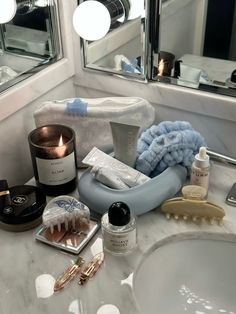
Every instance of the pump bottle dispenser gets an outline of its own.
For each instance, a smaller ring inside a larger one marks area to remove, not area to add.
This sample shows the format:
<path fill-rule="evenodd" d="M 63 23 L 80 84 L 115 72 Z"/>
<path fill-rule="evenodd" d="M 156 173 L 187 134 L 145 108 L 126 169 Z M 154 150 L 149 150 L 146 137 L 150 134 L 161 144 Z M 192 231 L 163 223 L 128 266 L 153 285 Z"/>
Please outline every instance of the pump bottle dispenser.
<path fill-rule="evenodd" d="M 208 192 L 209 182 L 209 172 L 210 166 L 209 157 L 206 152 L 206 147 L 200 147 L 199 152 L 200 153 L 196 154 L 192 165 L 191 172 L 191 176 L 190 181 L 192 185 L 197 185 L 202 187 L 206 189 L 206 192 Z"/>

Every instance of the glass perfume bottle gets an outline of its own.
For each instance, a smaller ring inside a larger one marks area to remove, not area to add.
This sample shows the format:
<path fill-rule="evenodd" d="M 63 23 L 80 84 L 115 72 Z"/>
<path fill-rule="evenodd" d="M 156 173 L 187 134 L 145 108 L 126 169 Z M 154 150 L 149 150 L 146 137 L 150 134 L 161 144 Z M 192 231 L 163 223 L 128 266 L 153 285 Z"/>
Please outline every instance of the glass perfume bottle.
<path fill-rule="evenodd" d="M 195 185 L 200 186 L 206 189 L 206 194 L 207 196 L 209 185 L 210 165 L 210 161 L 206 151 L 206 147 L 200 147 L 199 152 L 200 153 L 196 154 L 191 168 L 191 175 L 190 179 L 191 185 Z"/>
<path fill-rule="evenodd" d="M 137 241 L 136 220 L 134 216 L 131 212 L 129 208 L 125 203 L 121 202 L 114 202 L 110 207 L 107 213 L 104 214 L 101 222 L 102 226 L 103 246 L 104 250 L 116 255 L 127 254 L 131 252 L 135 249 L 137 245 Z"/>

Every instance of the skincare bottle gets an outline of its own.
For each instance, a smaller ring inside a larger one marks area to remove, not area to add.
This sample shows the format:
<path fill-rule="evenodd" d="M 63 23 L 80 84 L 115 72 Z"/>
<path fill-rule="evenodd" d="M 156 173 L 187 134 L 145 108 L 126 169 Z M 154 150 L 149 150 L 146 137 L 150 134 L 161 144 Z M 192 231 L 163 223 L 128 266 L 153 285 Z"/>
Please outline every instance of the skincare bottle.
<path fill-rule="evenodd" d="M 102 227 L 103 245 L 104 250 L 116 255 L 128 254 L 134 250 L 137 244 L 136 219 L 131 213 L 129 207 L 125 203 L 121 202 L 114 202 L 110 207 L 107 213 L 103 215 L 101 223 Z"/>
<path fill-rule="evenodd" d="M 137 143 L 140 127 L 136 125 L 131 125 L 114 122 L 110 121 L 110 126 L 111 128 L 113 141 L 115 158 L 118 160 L 131 167 L 134 167 L 137 155 Z"/>
<path fill-rule="evenodd" d="M 192 165 L 191 172 L 191 176 L 190 181 L 192 185 L 196 185 L 200 186 L 204 188 L 208 191 L 209 183 L 209 170 L 210 166 L 209 157 L 206 152 L 206 147 L 200 147 L 199 152 L 200 153 L 196 154 Z"/>

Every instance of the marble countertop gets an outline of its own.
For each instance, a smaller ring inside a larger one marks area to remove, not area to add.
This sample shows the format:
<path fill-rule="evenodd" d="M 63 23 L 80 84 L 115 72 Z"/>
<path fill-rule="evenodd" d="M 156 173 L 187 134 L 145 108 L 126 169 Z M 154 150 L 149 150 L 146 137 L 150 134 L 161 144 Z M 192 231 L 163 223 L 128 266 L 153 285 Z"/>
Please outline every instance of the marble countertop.
<path fill-rule="evenodd" d="M 172 220 L 168 221 L 162 213 L 157 209 L 137 218 L 138 242 L 138 249 L 130 255 L 118 257 L 106 254 L 104 263 L 94 278 L 90 280 L 83 286 L 79 286 L 76 280 L 59 293 L 49 293 L 45 295 L 38 284 L 38 279 L 45 274 L 49 279 L 57 278 L 77 256 L 65 253 L 35 240 L 35 229 L 26 232 L 14 233 L 1 230 L 0 235 L 1 254 L 0 263 L 1 270 L 0 275 L 0 314 L 32 314 L 51 313 L 64 314 L 68 313 L 77 314 L 136 314 L 140 313 L 133 294 L 132 285 L 133 274 L 142 257 L 158 242 L 169 237 L 173 240 L 184 234 L 200 237 L 209 233 L 230 236 L 236 235 L 236 208 L 225 204 L 225 198 L 232 185 L 236 180 L 236 168 L 226 166 L 214 162 L 211 167 L 210 188 L 208 198 L 225 208 L 226 215 L 222 226 L 205 224 L 197 225 L 191 222 L 178 221 Z M 80 255 L 89 261 L 93 255 L 102 249 L 101 231 L 99 231 Z M 44 291 L 48 289 L 45 285 Z"/>
<path fill-rule="evenodd" d="M 233 72 L 236 67 L 236 62 L 234 61 L 225 60 L 219 59 L 200 56 L 189 54 L 185 54 L 179 59 L 182 60 L 184 64 L 204 70 L 205 70 L 208 75 L 210 80 L 214 80 L 220 82 L 225 83 L 226 80 L 231 77 L 231 73 Z"/>

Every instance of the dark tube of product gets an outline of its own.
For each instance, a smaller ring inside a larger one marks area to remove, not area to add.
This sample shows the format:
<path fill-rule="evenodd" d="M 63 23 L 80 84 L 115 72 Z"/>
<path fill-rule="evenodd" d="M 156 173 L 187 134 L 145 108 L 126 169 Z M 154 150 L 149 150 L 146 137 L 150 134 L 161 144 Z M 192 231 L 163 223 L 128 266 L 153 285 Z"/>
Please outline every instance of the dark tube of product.
<path fill-rule="evenodd" d="M 0 180 L 0 207 L 1 211 L 7 212 L 6 211 L 12 212 L 12 207 L 11 198 L 8 186 L 8 184 L 7 180 Z"/>

